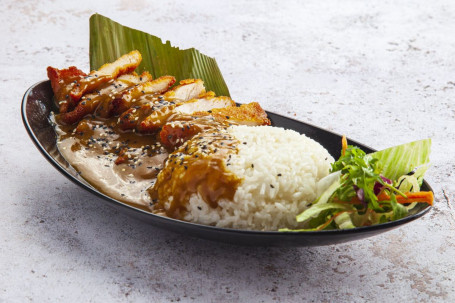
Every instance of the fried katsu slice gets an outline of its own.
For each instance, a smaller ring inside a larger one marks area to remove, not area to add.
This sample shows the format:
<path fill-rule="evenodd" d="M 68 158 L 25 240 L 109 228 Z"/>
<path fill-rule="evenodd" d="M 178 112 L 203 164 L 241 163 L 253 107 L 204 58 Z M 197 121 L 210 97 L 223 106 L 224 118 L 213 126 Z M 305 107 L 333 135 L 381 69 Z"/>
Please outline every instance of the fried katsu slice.
<path fill-rule="evenodd" d="M 222 108 L 236 105 L 234 101 L 228 97 L 211 97 L 207 98 L 195 99 L 180 103 L 172 104 L 158 109 L 154 111 L 142 121 L 139 125 L 138 130 L 142 132 L 153 132 L 157 130 L 161 127 L 168 122 L 173 121 L 172 116 L 176 114 L 190 114 L 194 112 L 201 111 L 209 111 L 213 109 Z"/>
<path fill-rule="evenodd" d="M 144 72 L 138 76 L 134 80 L 134 85 L 130 86 L 126 89 L 117 89 L 124 87 L 117 85 L 115 93 L 108 94 L 108 98 L 104 98 L 96 110 L 96 116 L 106 118 L 114 116 L 118 114 L 112 110 L 113 107 L 112 103 L 126 95 L 135 90 L 139 87 L 146 84 L 154 80 L 152 76 L 149 72 Z M 116 79 L 122 78 L 126 75 L 123 75 Z"/>
<path fill-rule="evenodd" d="M 119 127 L 124 130 L 133 129 L 142 132 L 152 132 L 156 130 L 155 126 L 151 124 L 143 123 L 151 114 L 153 116 L 149 119 L 161 125 L 165 123 L 167 118 L 172 114 L 176 105 L 200 96 L 213 96 L 214 92 L 206 92 L 202 80 L 198 79 L 182 80 L 179 85 L 167 92 L 163 95 L 154 97 L 149 95 L 145 95 L 139 98 L 130 109 L 121 114 L 119 120 L 118 119 Z"/>
<path fill-rule="evenodd" d="M 92 71 L 85 77 L 75 82 L 70 92 L 70 96 L 75 103 L 79 101 L 83 94 L 91 92 L 107 82 L 111 81 L 119 76 L 133 72 L 140 63 L 142 59 L 142 57 L 139 51 L 136 50 L 122 56 L 113 62 L 105 64 L 98 69 L 99 70 Z"/>
<path fill-rule="evenodd" d="M 144 74 L 138 75 L 134 73 L 122 75 L 113 82 L 106 83 L 96 92 L 84 95 L 81 100 L 77 105 L 74 110 L 56 115 L 56 118 L 59 123 L 68 125 L 73 124 L 79 121 L 87 115 L 100 112 L 105 112 L 104 109 L 109 102 L 114 98 L 120 97 L 125 92 L 135 88 L 137 85 L 151 80 L 152 76 L 147 72 L 142 73 Z"/>
<path fill-rule="evenodd" d="M 236 105 L 234 101 L 231 98 L 223 96 L 217 97 L 212 97 L 210 94 L 206 97 L 198 99 L 194 99 L 180 104 L 175 108 L 175 113 L 180 114 L 191 114 L 195 112 L 209 111 L 214 109 L 219 108 L 231 107 Z"/>
<path fill-rule="evenodd" d="M 107 110 L 107 115 L 110 116 L 119 115 L 129 109 L 133 103 L 137 101 L 141 97 L 145 95 L 150 95 L 161 94 L 167 91 L 176 81 L 174 77 L 170 76 L 163 76 L 161 77 L 149 82 L 143 83 L 139 85 L 120 96 L 112 100 L 109 104 Z"/>
<path fill-rule="evenodd" d="M 163 98 L 166 100 L 175 101 L 185 101 L 197 98 L 206 93 L 204 83 L 201 79 L 186 79 L 179 82 L 179 85 L 174 88 L 165 94 L 164 94 Z"/>
<path fill-rule="evenodd" d="M 185 115 L 180 115 L 178 119 L 167 123 L 163 126 L 160 132 L 160 140 L 162 144 L 172 150 L 180 146 L 185 142 L 190 139 L 194 136 L 202 132 L 212 129 L 220 129 L 223 127 L 227 127 L 230 125 L 226 122 L 217 120 L 213 117 L 209 115 L 196 117 L 197 116 Z"/>
<path fill-rule="evenodd" d="M 74 107 L 74 103 L 69 94 L 74 84 L 82 79 L 87 76 L 84 72 L 73 66 L 66 69 L 59 69 L 49 66 L 47 69 L 47 74 L 51 84 L 54 94 L 55 101 L 59 108 L 59 112 L 64 113 L 70 110 Z"/>
<path fill-rule="evenodd" d="M 160 132 L 161 143 L 171 149 L 179 146 L 199 133 L 213 128 L 218 129 L 234 124 L 253 125 L 270 125 L 270 121 L 265 112 L 256 101 L 248 104 L 244 104 L 240 106 L 231 106 L 215 108 L 204 111 L 196 111 L 190 114 L 185 113 L 181 115 L 177 115 L 169 119 L 167 123 L 162 128 Z"/>
<path fill-rule="evenodd" d="M 142 122 L 150 116 L 153 116 L 154 121 L 157 123 L 161 123 L 160 119 L 163 119 L 163 123 L 167 117 L 172 114 L 176 103 L 173 101 L 169 101 L 161 99 L 157 100 L 152 100 L 145 102 L 141 105 L 137 105 L 133 106 L 122 114 L 120 116 L 118 120 L 118 124 L 121 129 L 124 130 L 134 129 L 140 132 L 152 132 L 156 129 L 151 127 L 145 128 L 142 127 Z"/>
<path fill-rule="evenodd" d="M 210 114 L 217 120 L 221 121 L 226 120 L 228 123 L 253 126 L 266 125 L 271 125 L 271 123 L 267 116 L 266 112 L 262 108 L 257 102 L 252 102 L 247 104 L 243 104 L 237 107 L 237 106 L 221 108 L 213 109 Z M 205 115 L 205 113 L 194 113 L 194 115 Z"/>

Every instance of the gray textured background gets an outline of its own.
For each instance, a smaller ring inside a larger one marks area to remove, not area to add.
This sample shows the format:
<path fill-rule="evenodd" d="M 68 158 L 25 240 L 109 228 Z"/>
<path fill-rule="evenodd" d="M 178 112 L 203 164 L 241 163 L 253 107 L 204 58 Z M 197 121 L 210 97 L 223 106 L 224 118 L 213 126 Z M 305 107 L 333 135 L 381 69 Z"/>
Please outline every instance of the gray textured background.
<path fill-rule="evenodd" d="M 454 152 L 455 146 L 455 6 L 452 1 L 353 1 L 181 1 L 86 1 L 2 1 L 0 13 L 0 82 L 2 117 L 0 121 L 0 189 L 2 194 L 0 216 L 0 302 L 48 301 L 161 302 L 165 301 L 208 302 L 262 301 L 294 302 L 366 302 L 383 301 L 444 302 L 455 301 L 455 215 L 450 203 L 455 204 Z M 266 109 L 338 132 L 378 149 L 429 137 L 433 138 L 432 165 L 426 178 L 434 188 L 436 200 L 434 209 L 422 219 L 382 235 L 342 245 L 310 248 L 261 248 L 232 246 L 188 238 L 149 226 L 114 211 L 97 198 L 72 184 L 47 163 L 30 141 L 22 125 L 19 108 L 22 95 L 29 86 L 46 78 L 45 68 L 50 65 L 62 68 L 72 65 L 88 70 L 88 17 L 95 12 L 99 12 L 123 24 L 155 34 L 182 48 L 193 47 L 216 58 L 234 99 L 239 102 L 259 101 Z"/>

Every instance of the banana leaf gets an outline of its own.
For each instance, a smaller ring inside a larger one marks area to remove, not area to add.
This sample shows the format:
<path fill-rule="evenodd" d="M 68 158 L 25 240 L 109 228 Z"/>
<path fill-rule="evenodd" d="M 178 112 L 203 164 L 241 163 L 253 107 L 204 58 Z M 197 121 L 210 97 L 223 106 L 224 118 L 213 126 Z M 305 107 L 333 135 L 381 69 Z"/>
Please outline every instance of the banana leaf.
<path fill-rule="evenodd" d="M 163 43 L 161 39 L 155 36 L 122 25 L 110 19 L 99 14 L 95 14 L 90 17 L 90 66 L 91 70 L 97 69 L 105 63 L 114 61 L 120 56 L 133 50 L 137 50 L 141 52 L 143 59 L 136 71 L 139 73 L 143 71 L 148 71 L 156 78 L 165 75 L 170 75 L 175 77 L 178 81 L 190 78 L 198 78 L 204 81 L 206 89 L 213 91 L 220 96 L 230 96 L 229 91 L 217 64 L 215 59 L 202 54 L 197 50 L 193 48 L 182 50 L 177 47 L 171 46 L 170 42 Z"/>

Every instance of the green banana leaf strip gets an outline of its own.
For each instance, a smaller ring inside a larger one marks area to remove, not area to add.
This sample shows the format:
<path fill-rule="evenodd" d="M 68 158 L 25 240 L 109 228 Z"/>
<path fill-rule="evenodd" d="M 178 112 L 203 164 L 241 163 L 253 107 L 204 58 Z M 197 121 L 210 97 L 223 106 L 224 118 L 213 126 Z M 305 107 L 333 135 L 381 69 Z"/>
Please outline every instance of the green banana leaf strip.
<path fill-rule="evenodd" d="M 208 91 L 213 91 L 220 96 L 230 96 L 229 91 L 215 59 L 202 54 L 197 50 L 193 48 L 182 50 L 177 47 L 171 46 L 170 42 L 163 43 L 161 39 L 155 36 L 122 25 L 110 19 L 99 14 L 93 14 L 90 19 L 90 66 L 91 70 L 95 70 L 105 63 L 114 61 L 121 56 L 133 50 L 137 50 L 141 52 L 143 59 L 137 70 L 138 74 L 144 71 L 148 71 L 156 78 L 165 75 L 170 75 L 175 77 L 178 81 L 190 78 L 198 78 L 203 80 Z"/>

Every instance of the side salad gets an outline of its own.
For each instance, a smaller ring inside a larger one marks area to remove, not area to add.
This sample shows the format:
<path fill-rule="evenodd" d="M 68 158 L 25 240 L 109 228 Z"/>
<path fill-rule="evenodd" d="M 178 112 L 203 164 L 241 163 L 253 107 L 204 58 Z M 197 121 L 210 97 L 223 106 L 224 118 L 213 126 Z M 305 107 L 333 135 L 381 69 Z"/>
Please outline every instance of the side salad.
<path fill-rule="evenodd" d="M 342 149 L 340 158 L 332 164 L 331 171 L 329 175 L 318 182 L 318 198 L 304 211 L 295 218 L 299 222 L 304 222 L 305 229 L 294 230 L 284 229 L 279 231 L 315 231 L 331 229 L 347 229 L 383 223 L 403 218 L 419 203 L 433 204 L 434 197 L 432 191 L 419 191 L 423 181 L 423 176 L 429 165 L 429 157 L 431 145 L 431 139 L 412 142 L 373 153 L 367 154 L 359 148 L 348 144 L 345 135 L 342 139 Z"/>

